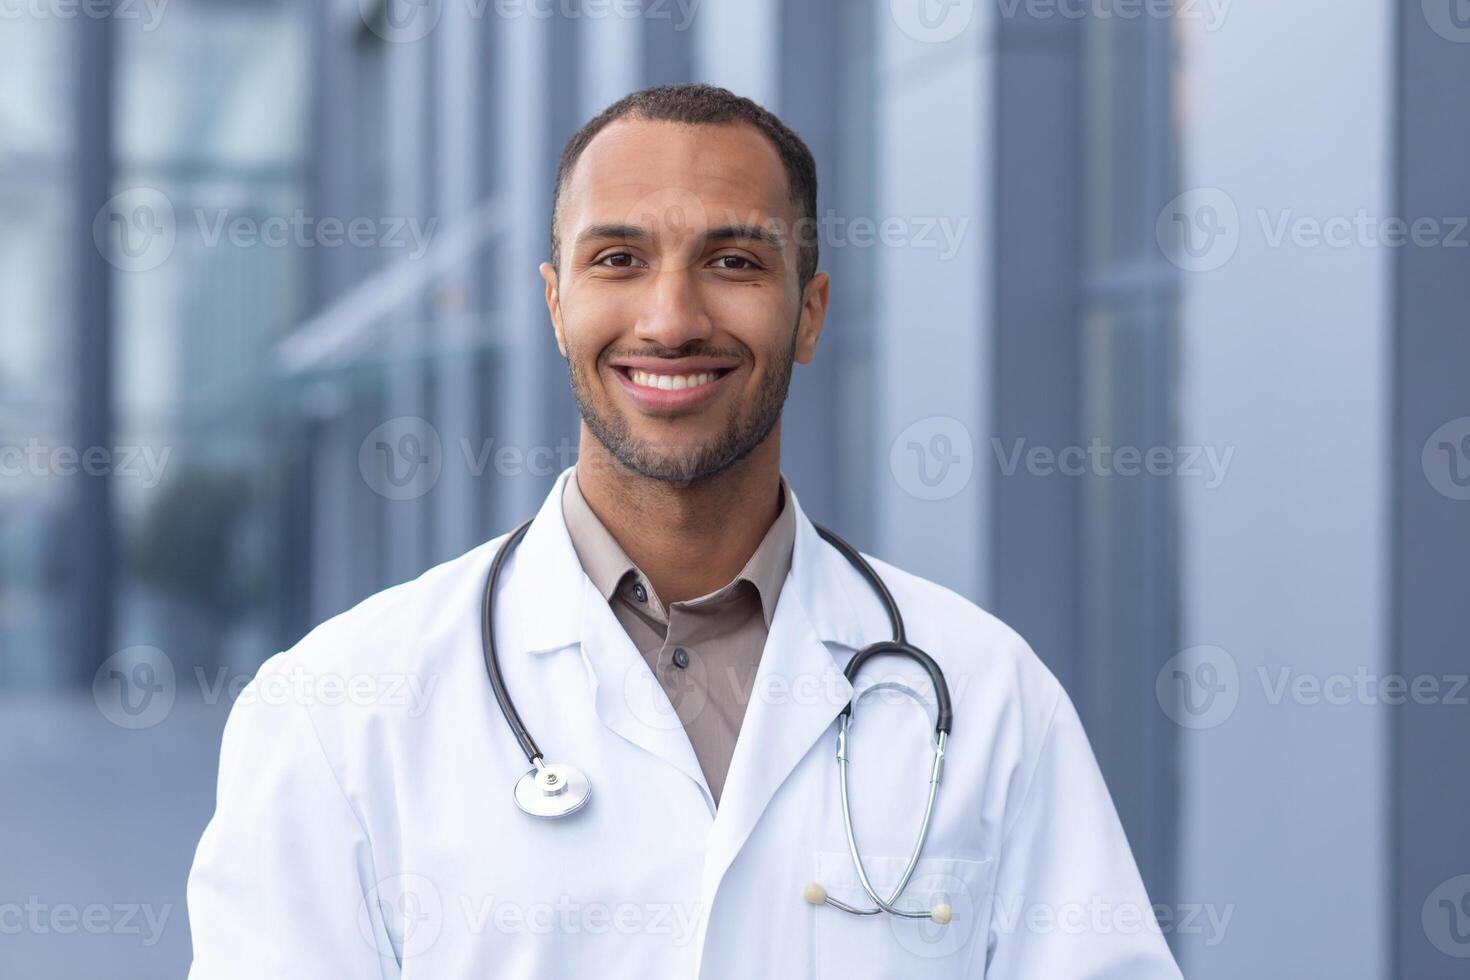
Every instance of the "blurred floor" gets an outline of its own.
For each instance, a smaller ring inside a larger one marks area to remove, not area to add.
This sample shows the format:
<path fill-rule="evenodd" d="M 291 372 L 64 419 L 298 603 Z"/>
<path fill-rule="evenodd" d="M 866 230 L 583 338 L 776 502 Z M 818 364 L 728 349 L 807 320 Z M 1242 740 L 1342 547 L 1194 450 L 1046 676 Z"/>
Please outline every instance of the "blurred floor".
<path fill-rule="evenodd" d="M 186 878 L 201 834 L 212 812 L 219 742 L 229 704 L 180 699 L 164 722 L 146 730 L 122 731 L 104 718 L 90 696 L 58 693 L 0 693 L 0 783 L 6 790 L 0 809 L 0 839 L 8 842 L 0 872 L 0 976 L 8 980 L 75 980 L 88 976 L 115 980 L 153 980 L 186 976 L 192 954 L 185 902 Z"/>

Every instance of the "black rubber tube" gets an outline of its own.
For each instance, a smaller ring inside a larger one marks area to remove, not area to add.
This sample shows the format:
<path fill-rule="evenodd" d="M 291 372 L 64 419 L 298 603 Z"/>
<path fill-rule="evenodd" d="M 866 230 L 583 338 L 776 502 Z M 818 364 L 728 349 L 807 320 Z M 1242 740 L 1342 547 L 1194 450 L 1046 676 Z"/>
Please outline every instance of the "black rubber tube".
<path fill-rule="evenodd" d="M 938 706 L 936 732 L 950 733 L 952 724 L 952 707 L 947 683 L 942 671 L 932 657 L 907 642 L 904 624 L 897 604 L 881 578 L 860 553 L 839 536 L 822 526 L 814 524 L 815 529 L 862 573 L 872 587 L 880 596 L 887 610 L 893 635 L 893 639 L 875 642 L 854 655 L 844 672 L 849 682 L 853 682 L 864 663 L 876 655 L 904 656 L 915 661 L 926 669 L 934 686 Z M 852 705 L 850 701 L 841 714 L 851 716 Z"/>
<path fill-rule="evenodd" d="M 531 525 L 534 518 L 528 520 L 511 532 L 494 559 L 487 580 L 482 607 L 482 644 L 487 671 L 493 691 L 506 722 L 517 739 L 528 761 L 533 765 L 543 756 L 519 715 L 506 688 L 498 661 L 493 628 L 493 599 L 501 568 L 505 559 Z"/>

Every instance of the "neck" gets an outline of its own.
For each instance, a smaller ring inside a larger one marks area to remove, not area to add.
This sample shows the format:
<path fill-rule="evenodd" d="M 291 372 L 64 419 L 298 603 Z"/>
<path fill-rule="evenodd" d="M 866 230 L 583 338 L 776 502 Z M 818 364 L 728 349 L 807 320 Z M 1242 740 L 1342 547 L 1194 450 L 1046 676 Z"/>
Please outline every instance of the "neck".
<path fill-rule="evenodd" d="M 623 466 L 582 425 L 578 459 L 573 477 L 590 508 L 634 563 L 646 574 L 664 604 L 696 598 L 725 586 L 740 572 L 774 523 L 780 509 L 779 423 L 755 450 L 719 474 L 683 487 L 646 477 Z"/>

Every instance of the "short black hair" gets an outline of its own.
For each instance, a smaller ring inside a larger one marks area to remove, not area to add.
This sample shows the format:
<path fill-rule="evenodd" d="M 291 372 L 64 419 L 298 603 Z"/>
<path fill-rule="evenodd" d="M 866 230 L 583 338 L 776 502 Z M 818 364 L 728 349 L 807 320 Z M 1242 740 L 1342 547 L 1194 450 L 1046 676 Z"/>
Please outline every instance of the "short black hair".
<path fill-rule="evenodd" d="M 593 138 L 612 123 L 625 118 L 696 125 L 747 124 L 752 125 L 774 145 L 786 171 L 791 199 L 798 207 L 798 236 L 798 272 L 802 289 L 816 273 L 820 250 L 814 228 L 816 220 L 817 177 L 815 160 L 805 142 L 775 115 L 755 102 L 717 86 L 697 83 L 656 86 L 637 91 L 617 101 L 588 122 L 567 141 L 560 159 L 553 196 L 550 235 L 550 262 L 558 266 L 560 242 L 557 224 L 562 190 L 578 160 Z"/>

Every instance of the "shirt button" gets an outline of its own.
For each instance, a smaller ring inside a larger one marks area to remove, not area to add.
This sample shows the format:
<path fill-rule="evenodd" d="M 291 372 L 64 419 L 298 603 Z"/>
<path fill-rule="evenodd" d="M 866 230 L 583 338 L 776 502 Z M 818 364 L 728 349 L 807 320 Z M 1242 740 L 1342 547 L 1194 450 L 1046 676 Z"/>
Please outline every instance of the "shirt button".
<path fill-rule="evenodd" d="M 673 662 L 677 667 L 682 669 L 688 667 L 690 660 L 689 654 L 685 648 L 679 647 L 673 651 Z"/>
<path fill-rule="evenodd" d="M 639 602 L 647 602 L 647 592 L 642 583 L 635 583 L 633 591 L 636 598 Z"/>

